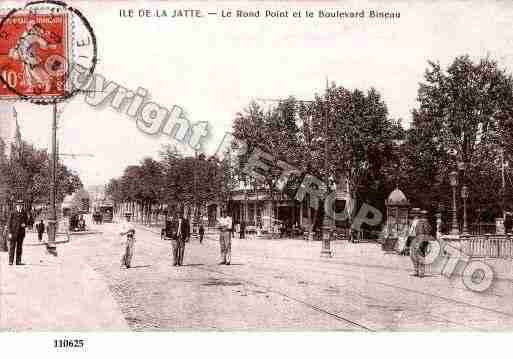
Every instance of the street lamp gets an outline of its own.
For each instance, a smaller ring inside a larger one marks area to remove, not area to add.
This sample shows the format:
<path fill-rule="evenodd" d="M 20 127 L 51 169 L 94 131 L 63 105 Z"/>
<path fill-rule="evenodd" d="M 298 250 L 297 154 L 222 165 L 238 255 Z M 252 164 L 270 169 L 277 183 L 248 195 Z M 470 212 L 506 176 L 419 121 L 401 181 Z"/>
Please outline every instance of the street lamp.
<path fill-rule="evenodd" d="M 467 212 L 466 203 L 469 196 L 469 193 L 468 188 L 465 184 L 462 188 L 461 192 L 461 196 L 463 200 L 463 235 L 467 236 L 469 233 L 468 234 L 467 216 Z"/>
<path fill-rule="evenodd" d="M 51 171 L 50 205 L 51 209 L 48 218 L 48 226 L 47 235 L 48 233 L 47 251 L 51 254 L 57 256 L 56 241 L 56 235 L 58 224 L 56 205 L 57 179 L 57 175 L 56 177 L 58 156 L 57 151 L 57 102 L 53 102 L 52 134 L 51 138 L 52 142 Z"/>
<path fill-rule="evenodd" d="M 326 78 L 326 106 L 324 116 L 324 160 L 325 182 L 326 189 L 325 196 L 325 200 L 323 201 L 324 209 L 322 212 L 323 214 L 323 221 L 321 226 L 322 246 L 321 253 L 321 257 L 332 258 L 331 243 L 331 237 L 333 233 L 333 228 L 331 224 L 331 220 L 329 217 L 330 213 L 326 213 L 326 208 L 325 203 L 327 196 L 329 192 L 329 162 L 328 157 L 329 151 L 328 142 L 329 132 L 328 128 L 329 114 L 329 101 L 328 103 L 329 89 L 328 81 Z"/>
<path fill-rule="evenodd" d="M 450 184 L 452 188 L 453 194 L 452 224 L 451 229 L 451 234 L 454 235 L 459 235 L 458 223 L 457 218 L 456 196 L 456 188 L 458 184 L 458 173 L 455 171 L 451 171 L 453 172 L 449 173 Z"/>

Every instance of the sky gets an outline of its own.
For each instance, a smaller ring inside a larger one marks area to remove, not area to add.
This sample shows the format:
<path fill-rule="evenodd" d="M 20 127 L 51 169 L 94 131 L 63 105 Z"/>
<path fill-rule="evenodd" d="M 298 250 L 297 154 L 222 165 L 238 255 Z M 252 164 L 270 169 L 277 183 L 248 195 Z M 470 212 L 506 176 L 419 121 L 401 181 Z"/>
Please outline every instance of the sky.
<path fill-rule="evenodd" d="M 170 109 L 175 105 L 182 106 L 191 122 L 208 121 L 212 135 L 206 144 L 206 153 L 213 153 L 225 132 L 230 130 L 233 118 L 252 100 L 263 98 L 284 98 L 292 95 L 302 99 L 311 99 L 325 88 L 326 80 L 351 89 L 357 88 L 365 90 L 374 87 L 382 94 L 391 118 L 401 118 L 406 127 L 411 119 L 410 111 L 417 106 L 415 97 L 429 59 L 439 61 L 445 68 L 456 56 L 468 54 L 475 59 L 489 55 L 510 72 L 513 67 L 513 5 L 508 2 L 461 1 L 337 2 L 213 2 L 183 3 L 160 1 L 101 1 L 76 1 L 72 4 L 85 15 L 93 26 L 98 41 L 99 61 L 96 72 L 132 90 L 142 87 L 149 90 L 152 100 Z M 64 162 L 79 174 L 86 186 L 104 184 L 111 178 L 120 176 L 127 165 L 136 164 L 146 156 L 156 157 L 164 144 L 177 144 L 182 151 L 190 150 L 165 135 L 149 136 L 138 130 L 134 121 L 125 115 L 110 108 L 97 109 L 86 104 L 82 95 L 63 105 L 58 134 L 61 153 L 91 154 L 95 157 L 63 158 Z M 272 9 L 314 11 L 316 18 L 254 19 L 223 19 L 219 15 L 200 18 L 120 18 L 120 10 L 134 9 L 136 14 L 140 8 L 167 10 L 168 16 L 175 9 L 199 9 L 204 13 L 233 9 L 259 10 Z M 16 103 L 24 139 L 48 149 L 50 137 L 51 108 L 27 103 Z M 321 9 L 367 12 L 364 19 L 319 19 L 316 13 Z M 369 10 L 400 12 L 400 19 L 369 19 Z"/>

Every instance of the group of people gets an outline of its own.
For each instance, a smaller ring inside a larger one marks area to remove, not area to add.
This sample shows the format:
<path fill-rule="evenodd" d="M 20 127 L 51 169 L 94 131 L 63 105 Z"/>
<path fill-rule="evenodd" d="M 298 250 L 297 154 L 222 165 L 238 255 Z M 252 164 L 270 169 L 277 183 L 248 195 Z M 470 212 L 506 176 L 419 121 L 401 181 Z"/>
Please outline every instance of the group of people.
<path fill-rule="evenodd" d="M 102 224 L 103 222 L 103 214 L 100 212 L 94 212 L 92 216 L 94 224 Z"/>
<path fill-rule="evenodd" d="M 166 219 L 164 228 L 162 232 L 163 238 L 171 242 L 171 251 L 173 259 L 173 266 L 183 266 L 186 242 L 188 242 L 191 234 L 189 220 L 182 215 L 172 215 Z M 227 213 L 226 209 L 224 209 L 218 223 L 221 258 L 220 264 L 226 265 L 230 265 L 231 261 L 231 244 L 233 229 L 233 220 Z M 132 214 L 129 212 L 125 212 L 124 219 L 120 222 L 119 233 L 125 240 L 125 244 L 124 251 L 121 258 L 121 267 L 130 268 L 134 252 L 135 240 L 135 228 L 132 221 Z M 203 241 L 205 231 L 202 223 L 198 230 L 200 245 Z"/>

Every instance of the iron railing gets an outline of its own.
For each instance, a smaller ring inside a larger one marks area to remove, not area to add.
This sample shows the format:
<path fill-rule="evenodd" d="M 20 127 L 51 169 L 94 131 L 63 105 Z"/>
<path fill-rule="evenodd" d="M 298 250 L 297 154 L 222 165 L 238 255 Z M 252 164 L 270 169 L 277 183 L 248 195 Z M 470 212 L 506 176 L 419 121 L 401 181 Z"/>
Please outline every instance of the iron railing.
<path fill-rule="evenodd" d="M 477 258 L 482 258 L 509 259 L 513 258 L 513 236 L 509 235 L 489 235 L 488 234 L 481 236 L 469 237 L 466 239 L 462 240 L 461 245 L 462 252 L 470 257 Z"/>

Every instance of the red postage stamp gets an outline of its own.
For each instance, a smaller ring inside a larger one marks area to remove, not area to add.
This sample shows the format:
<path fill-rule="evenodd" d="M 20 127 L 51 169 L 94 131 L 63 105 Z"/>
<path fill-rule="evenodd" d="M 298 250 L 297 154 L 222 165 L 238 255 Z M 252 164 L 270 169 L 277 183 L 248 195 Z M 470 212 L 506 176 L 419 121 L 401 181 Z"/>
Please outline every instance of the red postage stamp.
<path fill-rule="evenodd" d="M 68 50 L 68 19 L 66 13 L 45 13 L 15 12 L 11 14 L 0 14 L 0 79 L 0 98 L 15 98 L 21 96 L 31 98 L 57 98 L 65 95 L 66 73 L 69 67 L 68 61 L 69 57 Z"/>

